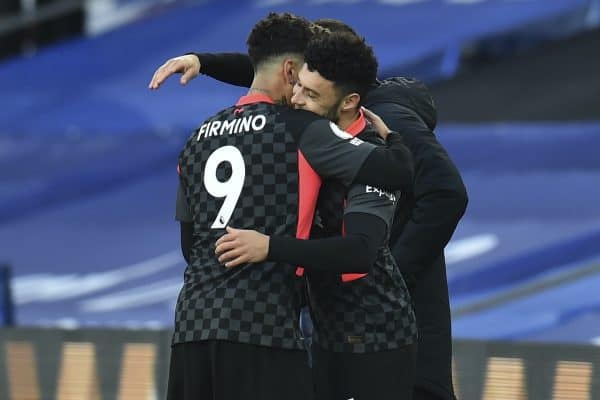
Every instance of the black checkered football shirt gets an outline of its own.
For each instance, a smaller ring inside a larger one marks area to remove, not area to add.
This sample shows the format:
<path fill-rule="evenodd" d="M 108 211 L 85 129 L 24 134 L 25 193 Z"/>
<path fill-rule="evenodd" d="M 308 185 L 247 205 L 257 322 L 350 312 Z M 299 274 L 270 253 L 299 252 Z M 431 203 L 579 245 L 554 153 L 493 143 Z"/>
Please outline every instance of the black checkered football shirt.
<path fill-rule="evenodd" d="M 384 245 L 380 248 L 371 273 L 367 275 L 319 273 L 307 273 L 309 297 L 314 326 L 314 334 L 313 339 L 316 345 L 328 351 L 357 353 L 374 352 L 394 349 L 416 342 L 417 338 L 416 320 L 406 285 L 388 247 L 389 234 L 399 193 L 389 193 L 373 187 L 360 184 L 353 184 L 349 190 L 339 183 L 326 181 L 322 189 L 319 198 L 317 211 L 321 226 L 319 230 L 321 235 L 326 236 L 339 235 L 343 228 L 343 215 L 351 213 L 364 213 L 376 216 L 386 222 L 388 233 Z M 363 140 L 374 141 L 376 134 L 367 128 L 360 136 Z"/>
<path fill-rule="evenodd" d="M 267 262 L 228 269 L 219 263 L 214 253 L 215 243 L 227 226 L 243 229 L 256 229 L 268 235 L 284 235 L 305 238 L 309 235 L 320 184 L 318 174 L 327 178 L 335 178 L 346 184 L 350 183 L 375 146 L 356 139 L 350 140 L 333 124 L 311 113 L 273 104 L 267 96 L 244 96 L 236 106 L 225 109 L 207 120 L 188 140 L 179 158 L 180 183 L 176 219 L 194 223 L 194 242 L 176 309 L 173 344 L 213 339 L 290 349 L 302 349 L 298 326 L 298 314 L 302 299 L 302 280 L 297 278 L 292 265 Z"/>

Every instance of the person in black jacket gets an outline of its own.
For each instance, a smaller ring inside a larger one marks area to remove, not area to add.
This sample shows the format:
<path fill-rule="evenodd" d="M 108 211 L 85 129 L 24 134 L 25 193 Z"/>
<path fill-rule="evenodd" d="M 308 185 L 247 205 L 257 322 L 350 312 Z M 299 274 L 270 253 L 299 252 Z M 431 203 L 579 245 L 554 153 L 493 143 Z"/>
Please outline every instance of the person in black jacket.
<path fill-rule="evenodd" d="M 391 129 L 402 133 L 405 143 L 413 153 L 414 167 L 414 182 L 412 190 L 400 199 L 394 220 L 390 241 L 393 255 L 408 285 L 413 299 L 419 332 L 416 379 L 413 399 L 418 400 L 428 400 L 432 399 L 455 400 L 452 382 L 452 350 L 450 309 L 443 249 L 450 239 L 467 206 L 467 193 L 459 172 L 443 147 L 437 140 L 433 132 L 438 121 L 434 103 L 425 85 L 416 79 L 398 77 L 376 82 L 363 103 L 382 118 Z M 202 73 L 218 80 L 238 86 L 250 85 L 253 71 L 247 55 L 234 53 L 205 54 L 192 53 L 169 60 L 156 70 L 148 88 L 156 90 L 170 76 L 176 73 L 182 73 L 180 81 L 184 85 Z M 314 22 L 332 31 L 345 31 L 357 34 L 349 26 L 339 21 L 327 19 Z"/>
<path fill-rule="evenodd" d="M 467 194 L 459 173 L 452 161 L 433 133 L 436 123 L 435 107 L 425 85 L 415 79 L 393 78 L 382 82 L 378 88 L 370 93 L 366 104 L 378 113 L 389 126 L 402 132 L 406 144 L 412 152 L 415 170 L 413 191 L 400 198 L 395 217 L 390 240 L 393 255 L 409 287 L 416 313 L 419 336 L 414 400 L 442 399 L 447 400 L 455 399 L 451 375 L 452 361 L 451 322 L 445 260 L 443 252 L 466 208 Z"/>

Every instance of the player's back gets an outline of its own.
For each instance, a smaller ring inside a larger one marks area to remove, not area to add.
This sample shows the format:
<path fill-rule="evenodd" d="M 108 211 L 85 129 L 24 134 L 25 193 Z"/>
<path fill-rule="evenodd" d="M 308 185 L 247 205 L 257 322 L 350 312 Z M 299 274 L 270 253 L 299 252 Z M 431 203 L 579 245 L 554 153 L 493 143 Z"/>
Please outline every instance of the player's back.
<path fill-rule="evenodd" d="M 180 188 L 178 198 L 178 220 L 193 223 L 193 244 L 176 310 L 174 343 L 215 339 L 275 347 L 300 349 L 302 345 L 299 339 L 298 318 L 303 284 L 294 274 L 295 266 L 265 262 L 228 269 L 219 263 L 214 253 L 215 242 L 225 231 L 226 226 L 259 230 L 268 235 L 294 236 L 305 239 L 309 236 L 321 181 L 317 172 L 325 178 L 338 180 L 347 185 L 354 181 L 376 146 L 350 137 L 333 123 L 312 113 L 274 104 L 266 95 L 243 96 L 238 103 L 208 119 L 188 140 L 180 157 Z M 376 174 L 372 166 L 370 178 Z"/>
<path fill-rule="evenodd" d="M 221 266 L 214 254 L 214 243 L 224 232 L 226 225 L 242 229 L 258 229 L 269 234 L 295 235 L 297 219 L 299 182 L 298 167 L 298 147 L 285 122 L 280 120 L 280 112 L 287 112 L 282 106 L 260 102 L 227 108 L 205 121 L 190 138 L 180 156 L 180 175 L 194 220 L 194 243 L 191 256 L 191 266 L 203 268 Z"/>
<path fill-rule="evenodd" d="M 285 348 L 300 348 L 295 314 L 300 306 L 301 280 L 295 278 L 293 266 L 266 262 L 229 269 L 219 263 L 214 253 L 216 239 L 225 233 L 225 227 L 230 226 L 242 229 L 256 229 L 269 235 L 297 235 L 299 215 L 303 215 L 300 209 L 300 184 L 301 180 L 298 145 L 292 132 L 302 129 L 297 120 L 286 118 L 293 110 L 268 102 L 252 102 L 257 96 L 245 96 L 237 105 L 224 110 L 205 121 L 186 143 L 179 160 L 180 179 L 193 219 L 194 242 L 177 307 L 174 342 L 219 339 Z"/>

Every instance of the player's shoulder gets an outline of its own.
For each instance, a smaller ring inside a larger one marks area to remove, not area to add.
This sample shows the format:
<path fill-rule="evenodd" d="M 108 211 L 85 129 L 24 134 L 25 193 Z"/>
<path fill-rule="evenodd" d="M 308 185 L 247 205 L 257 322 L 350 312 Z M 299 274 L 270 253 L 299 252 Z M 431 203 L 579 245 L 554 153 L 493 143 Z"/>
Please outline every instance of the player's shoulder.
<path fill-rule="evenodd" d="M 226 119 L 231 116 L 234 112 L 235 108 L 235 106 L 230 106 L 220 110 L 204 119 L 199 125 L 200 126 L 206 123 L 213 121 Z"/>
<path fill-rule="evenodd" d="M 278 111 L 278 119 L 285 123 L 288 131 L 298 140 L 302 137 L 314 131 L 321 132 L 329 126 L 330 121 L 312 112 L 298 109 L 294 109 L 287 107 L 281 107 Z"/>
<path fill-rule="evenodd" d="M 294 124 L 305 127 L 311 124 L 316 121 L 326 121 L 326 119 L 310 111 L 281 106 L 278 110 L 278 114 L 283 118 L 289 123 Z"/>

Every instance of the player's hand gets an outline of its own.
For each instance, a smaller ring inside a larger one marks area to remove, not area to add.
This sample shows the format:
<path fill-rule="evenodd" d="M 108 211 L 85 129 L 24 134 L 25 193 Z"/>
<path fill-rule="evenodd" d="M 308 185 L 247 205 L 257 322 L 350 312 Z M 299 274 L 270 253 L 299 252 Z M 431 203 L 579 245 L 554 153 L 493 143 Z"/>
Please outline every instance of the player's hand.
<path fill-rule="evenodd" d="M 159 88 L 161 84 L 165 81 L 172 75 L 176 73 L 181 73 L 180 84 L 185 85 L 199 75 L 201 66 L 199 59 L 196 55 L 190 54 L 169 59 L 161 66 L 156 70 L 149 85 L 150 89 L 155 90 Z"/>
<path fill-rule="evenodd" d="M 269 247 L 269 236 L 265 235 L 253 230 L 243 230 L 227 227 L 226 229 L 227 233 L 222 236 L 217 240 L 216 245 L 215 253 L 218 257 L 219 262 L 224 263 L 225 267 L 230 268 L 238 266 L 245 263 L 254 263 L 263 261 L 267 258 Z"/>
<path fill-rule="evenodd" d="M 385 140 L 391 131 L 387 126 L 383 120 L 376 114 L 364 107 L 361 108 L 365 117 L 372 125 L 376 130 L 381 137 Z"/>

